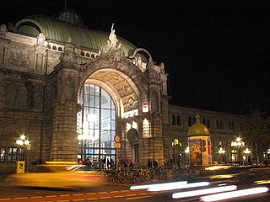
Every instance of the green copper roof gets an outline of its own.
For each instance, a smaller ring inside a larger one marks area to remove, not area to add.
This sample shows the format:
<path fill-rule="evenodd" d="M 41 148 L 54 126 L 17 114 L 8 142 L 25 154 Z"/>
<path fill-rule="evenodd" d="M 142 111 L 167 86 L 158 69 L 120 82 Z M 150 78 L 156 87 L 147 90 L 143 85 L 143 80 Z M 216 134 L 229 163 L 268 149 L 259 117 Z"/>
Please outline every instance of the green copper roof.
<path fill-rule="evenodd" d="M 59 42 L 68 42 L 69 36 L 71 37 L 71 42 L 83 48 L 91 49 L 96 51 L 100 50 L 100 47 L 106 45 L 109 35 L 109 33 L 88 29 L 87 27 L 79 26 L 75 25 L 48 17 L 40 15 L 35 15 L 27 17 L 21 20 L 16 23 L 15 30 L 19 33 L 36 36 L 41 32 L 44 34 L 47 40 L 51 40 Z M 136 48 L 133 44 L 122 38 L 117 36 L 119 41 L 122 45 L 122 49 L 126 57 L 127 56 L 131 55 Z"/>

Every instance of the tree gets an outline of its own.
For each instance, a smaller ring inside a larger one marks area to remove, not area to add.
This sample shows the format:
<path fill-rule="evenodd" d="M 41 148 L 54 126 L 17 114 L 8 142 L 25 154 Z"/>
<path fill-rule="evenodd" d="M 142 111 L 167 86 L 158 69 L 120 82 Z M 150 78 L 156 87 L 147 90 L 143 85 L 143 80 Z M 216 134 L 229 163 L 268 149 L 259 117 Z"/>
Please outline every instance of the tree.
<path fill-rule="evenodd" d="M 256 163 L 260 163 L 260 154 L 268 149 L 270 144 L 269 122 L 269 121 L 260 110 L 256 109 L 257 110 L 251 110 L 250 113 L 245 120 L 243 124 L 243 136 L 244 140 L 251 148 L 253 150 L 256 157 Z"/>

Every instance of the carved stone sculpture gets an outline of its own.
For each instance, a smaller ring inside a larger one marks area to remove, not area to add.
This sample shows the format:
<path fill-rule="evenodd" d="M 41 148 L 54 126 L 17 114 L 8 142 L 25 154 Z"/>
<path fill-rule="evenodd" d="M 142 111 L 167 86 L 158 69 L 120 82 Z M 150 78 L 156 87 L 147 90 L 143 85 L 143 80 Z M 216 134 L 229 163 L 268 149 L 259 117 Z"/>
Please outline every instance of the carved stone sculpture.
<path fill-rule="evenodd" d="M 113 29 L 114 24 L 112 24 L 111 31 L 109 36 L 109 40 L 107 40 L 107 44 L 101 47 L 99 51 L 100 55 L 112 55 L 113 57 L 113 62 L 120 62 L 123 56 L 123 52 L 121 48 L 121 43 L 119 43 L 117 37 L 115 33 L 115 29 Z"/>

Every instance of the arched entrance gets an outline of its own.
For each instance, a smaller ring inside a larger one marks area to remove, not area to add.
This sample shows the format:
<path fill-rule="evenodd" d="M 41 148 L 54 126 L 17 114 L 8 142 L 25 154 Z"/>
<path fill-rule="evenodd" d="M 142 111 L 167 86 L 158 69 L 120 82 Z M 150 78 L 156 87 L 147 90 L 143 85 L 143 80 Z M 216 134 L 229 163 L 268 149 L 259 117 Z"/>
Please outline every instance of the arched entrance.
<path fill-rule="evenodd" d="M 93 168 L 99 168 L 104 165 L 104 169 L 110 167 L 109 161 L 113 161 L 114 165 L 121 159 L 126 158 L 131 153 L 124 142 L 126 134 L 125 128 L 127 120 L 133 119 L 133 118 L 141 113 L 141 94 L 137 86 L 134 82 L 128 75 L 121 71 L 116 70 L 112 68 L 100 68 L 95 71 L 86 73 L 88 76 L 80 87 L 78 101 L 82 105 L 82 110 L 78 115 L 78 134 L 79 140 L 78 159 L 84 161 L 89 158 L 93 163 Z M 123 141 L 120 149 L 117 150 L 119 159 L 116 159 L 116 149 L 114 143 L 114 137 L 116 134 L 120 135 Z M 137 163 L 139 160 L 137 155 L 137 156 Z M 138 141 L 136 148 L 138 148 Z"/>
<path fill-rule="evenodd" d="M 93 84 L 85 83 L 82 92 L 82 110 L 80 118 L 80 130 L 81 132 L 79 136 L 79 144 L 78 159 L 85 161 L 89 158 L 93 164 L 92 167 L 95 168 L 100 168 L 100 166 L 107 168 L 111 164 L 107 162 L 116 162 L 116 152 L 113 140 L 116 133 L 116 111 L 114 102 L 110 95 L 104 89 L 99 86 Z"/>

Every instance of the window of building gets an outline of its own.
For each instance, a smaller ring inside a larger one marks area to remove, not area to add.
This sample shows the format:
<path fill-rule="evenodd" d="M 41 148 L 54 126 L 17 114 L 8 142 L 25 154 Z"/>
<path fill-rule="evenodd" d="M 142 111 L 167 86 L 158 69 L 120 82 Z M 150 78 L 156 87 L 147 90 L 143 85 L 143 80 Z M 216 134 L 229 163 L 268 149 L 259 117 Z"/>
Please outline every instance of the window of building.
<path fill-rule="evenodd" d="M 16 91 L 15 86 L 11 85 L 10 84 L 7 88 L 6 101 L 6 105 L 9 106 L 15 106 L 16 96 Z"/>
<path fill-rule="evenodd" d="M 98 163 L 100 159 L 110 160 L 111 158 L 114 162 L 116 153 L 114 145 L 114 137 L 116 133 L 115 130 L 116 114 L 115 105 L 111 97 L 105 90 L 98 86 L 90 84 L 85 84 L 83 91 L 83 97 L 82 126 L 82 131 L 83 135 L 87 136 L 88 138 L 79 142 L 79 157 L 83 160 L 88 158 L 93 162 L 97 161 Z"/>
<path fill-rule="evenodd" d="M 180 115 L 177 115 L 176 120 L 178 126 L 182 125 L 181 124 L 181 119 Z"/>
<path fill-rule="evenodd" d="M 233 130 L 235 130 L 235 126 L 234 122 L 231 123 L 232 129 Z"/>
<path fill-rule="evenodd" d="M 195 124 L 196 120 L 195 117 L 188 117 L 188 126 L 193 126 L 191 125 Z"/>
<path fill-rule="evenodd" d="M 190 117 L 188 117 L 188 126 L 192 126 L 192 118 Z"/>
<path fill-rule="evenodd" d="M 176 125 L 176 116 L 174 115 L 171 116 L 172 120 L 172 125 Z"/>
<path fill-rule="evenodd" d="M 216 120 L 216 128 L 219 129 L 223 129 L 223 121 L 221 120 Z"/>
<path fill-rule="evenodd" d="M 6 152 L 6 148 L 2 147 L 0 149 L 0 163 L 4 163 L 5 161 Z"/>
<path fill-rule="evenodd" d="M 203 118 L 203 124 L 206 125 L 207 123 L 206 124 L 206 120 L 207 119 Z"/>
<path fill-rule="evenodd" d="M 235 130 L 235 126 L 234 122 L 229 121 L 229 130 Z"/>
<path fill-rule="evenodd" d="M 8 163 L 12 163 L 16 162 L 17 158 L 17 147 L 9 147 L 7 151 L 7 161 Z"/>
<path fill-rule="evenodd" d="M 219 129 L 220 129 L 220 125 L 218 120 L 216 120 L 216 128 Z"/>
<path fill-rule="evenodd" d="M 174 114 L 171 116 L 172 120 L 171 119 L 172 123 L 171 121 L 172 125 L 175 125 L 180 126 L 181 124 L 181 116 L 179 115 L 174 115 Z"/>
<path fill-rule="evenodd" d="M 18 160 L 22 161 L 23 159 L 24 161 L 25 148 L 21 147 L 20 146 L 18 156 Z"/>
<path fill-rule="evenodd" d="M 208 128 L 211 128 L 210 121 L 211 120 L 207 119 L 207 124 L 206 124 Z"/>
<path fill-rule="evenodd" d="M 243 124 L 241 123 L 239 123 L 239 126 L 240 130 L 243 130 Z"/>
<path fill-rule="evenodd" d="M 18 96 L 17 105 L 19 107 L 26 107 L 27 103 L 27 89 L 24 87 L 19 87 L 18 92 L 17 98 Z"/>

